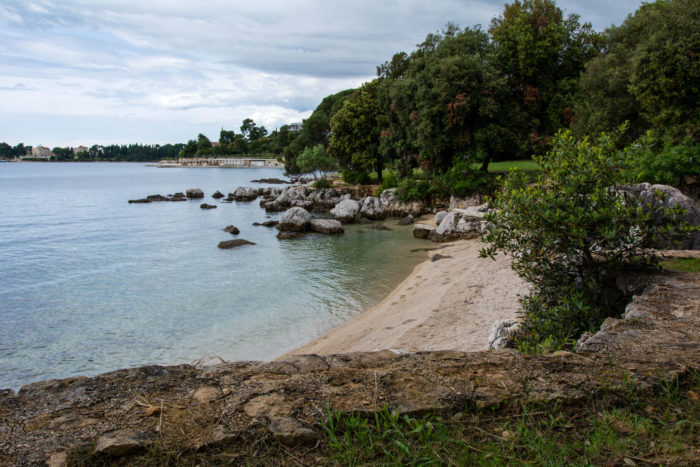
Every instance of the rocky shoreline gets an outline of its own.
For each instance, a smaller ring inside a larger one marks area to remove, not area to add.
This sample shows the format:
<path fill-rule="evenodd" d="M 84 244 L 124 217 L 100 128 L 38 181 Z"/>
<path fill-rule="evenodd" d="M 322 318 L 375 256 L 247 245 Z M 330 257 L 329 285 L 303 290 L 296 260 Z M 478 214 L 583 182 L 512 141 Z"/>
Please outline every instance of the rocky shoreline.
<path fill-rule="evenodd" d="M 191 364 L 168 367 L 149 366 L 112 372 L 94 377 L 45 381 L 26 385 L 16 394 L 11 390 L 0 391 L 0 459 L 3 465 L 69 465 L 78 453 L 91 462 L 110 462 L 124 456 L 138 456 L 165 443 L 177 452 L 199 452 L 211 449 L 244 450 L 255 440 L 276 440 L 284 446 L 313 445 L 323 433 L 320 424 L 327 409 L 371 414 L 385 407 L 407 414 L 436 413 L 454 414 L 498 406 L 518 394 L 532 401 L 558 401 L 567 404 L 615 391 L 650 391 L 686 373 L 700 371 L 700 275 L 691 273 L 665 273 L 656 275 L 630 278 L 637 294 L 622 318 L 606 320 L 599 332 L 582 342 L 577 353 L 561 352 L 545 356 L 527 356 L 512 350 L 474 352 L 442 351 L 407 353 L 388 351 L 323 356 L 313 355 L 293 356 L 277 362 L 225 362 L 213 356 Z"/>

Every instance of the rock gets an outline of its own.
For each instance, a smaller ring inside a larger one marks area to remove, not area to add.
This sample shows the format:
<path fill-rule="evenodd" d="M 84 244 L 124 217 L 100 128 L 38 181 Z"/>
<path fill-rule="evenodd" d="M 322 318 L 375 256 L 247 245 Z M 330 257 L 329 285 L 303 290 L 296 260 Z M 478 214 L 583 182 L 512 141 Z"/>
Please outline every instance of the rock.
<path fill-rule="evenodd" d="M 410 214 L 414 216 L 418 216 L 428 211 L 426 204 L 422 201 L 401 202 L 396 194 L 396 188 L 392 188 L 383 191 L 380 196 L 380 199 L 383 205 L 385 214 L 386 216 L 399 217 L 404 217 Z"/>
<path fill-rule="evenodd" d="M 293 207 L 284 212 L 280 218 L 279 224 L 276 227 L 281 231 L 294 231 L 294 232 L 306 230 L 311 220 L 311 214 L 306 209 L 299 207 Z"/>
<path fill-rule="evenodd" d="M 218 189 L 212 196 L 213 198 L 218 199 L 223 198 L 224 196 Z"/>
<path fill-rule="evenodd" d="M 203 449 L 227 443 L 234 440 L 236 436 L 226 431 L 225 427 L 221 425 L 215 425 L 207 428 L 201 433 L 187 442 L 188 448 L 198 452 Z"/>
<path fill-rule="evenodd" d="M 471 207 L 480 205 L 483 203 L 483 199 L 481 195 L 475 192 L 474 194 L 470 196 L 465 198 L 461 198 L 453 196 L 450 198 L 448 211 L 456 209 L 465 209 Z"/>
<path fill-rule="evenodd" d="M 277 238 L 281 240 L 288 239 L 293 239 L 300 238 L 306 236 L 306 232 L 285 231 L 281 231 L 277 233 Z"/>
<path fill-rule="evenodd" d="M 223 230 L 233 235 L 238 235 L 240 232 L 240 230 L 236 227 L 234 225 L 230 225 L 226 227 Z"/>
<path fill-rule="evenodd" d="M 143 199 L 139 199 L 129 200 L 128 203 L 131 204 L 142 204 L 151 203 L 152 201 L 148 199 L 144 198 Z"/>
<path fill-rule="evenodd" d="M 203 357 L 192 362 L 191 365 L 198 369 L 205 369 L 209 368 L 226 363 L 228 363 L 220 357 L 212 354 L 213 355 L 207 355 Z"/>
<path fill-rule="evenodd" d="M 342 200 L 331 209 L 330 214 L 337 220 L 343 223 L 352 223 L 360 210 L 359 202 L 350 199 Z"/>
<path fill-rule="evenodd" d="M 360 217 L 358 221 L 359 224 L 370 224 L 373 222 L 365 217 Z"/>
<path fill-rule="evenodd" d="M 323 219 L 312 219 L 309 225 L 310 230 L 320 233 L 327 234 L 338 234 L 345 233 L 341 223 L 337 220 Z"/>
<path fill-rule="evenodd" d="M 276 227 L 279 223 L 279 221 L 266 221 L 261 224 L 261 225 L 269 228 L 274 227 Z"/>
<path fill-rule="evenodd" d="M 378 198 L 371 196 L 369 196 L 364 199 L 364 201 L 360 210 L 360 214 L 365 217 L 371 220 L 382 220 L 386 218 L 386 213 L 382 201 Z"/>
<path fill-rule="evenodd" d="M 256 199 L 260 195 L 257 189 L 250 188 L 246 187 L 238 187 L 230 196 L 236 201 L 252 201 Z"/>
<path fill-rule="evenodd" d="M 204 203 L 200 205 L 201 210 L 202 209 L 214 209 L 218 207 L 214 205 L 210 205 L 206 203 Z"/>
<path fill-rule="evenodd" d="M 283 417 L 271 417 L 268 429 L 280 442 L 289 446 L 304 444 L 309 444 L 315 442 L 318 437 L 315 431 L 306 427 L 295 418 L 288 416 Z"/>
<path fill-rule="evenodd" d="M 292 415 L 293 411 L 292 405 L 281 395 L 277 393 L 272 393 L 255 397 L 246 403 L 243 407 L 244 412 L 251 418 L 267 417 L 269 418 L 281 416 L 288 416 Z"/>
<path fill-rule="evenodd" d="M 398 222 L 399 225 L 410 225 L 414 223 L 414 216 L 411 214 L 409 214 L 405 217 L 401 218 Z"/>
<path fill-rule="evenodd" d="M 218 387 L 210 386 L 204 386 L 206 387 L 201 387 L 196 390 L 193 397 L 198 403 L 202 404 L 206 404 L 214 401 L 221 395 L 221 391 Z"/>
<path fill-rule="evenodd" d="M 414 237 L 421 239 L 429 239 L 433 234 L 436 229 L 436 227 L 425 224 L 415 224 L 412 231 Z"/>
<path fill-rule="evenodd" d="M 259 204 L 268 211 L 276 212 L 285 210 L 290 207 L 301 207 L 305 209 L 312 209 L 313 203 L 307 199 L 307 188 L 300 186 L 285 187 L 280 194 L 275 199 L 269 200 L 264 200 Z"/>
<path fill-rule="evenodd" d="M 204 197 L 204 194 L 201 189 L 197 188 L 192 188 L 194 189 L 188 189 L 186 192 L 186 197 L 190 199 L 199 199 Z"/>
<path fill-rule="evenodd" d="M 218 248 L 223 249 L 229 249 L 244 245 L 255 245 L 255 243 L 242 239 L 235 239 L 233 240 L 223 241 L 218 244 Z"/>
<path fill-rule="evenodd" d="M 98 438 L 94 450 L 94 454 L 102 454 L 116 457 L 120 457 L 137 453 L 143 450 L 143 446 L 141 442 L 142 436 L 138 431 L 126 429 L 104 434 Z"/>
<path fill-rule="evenodd" d="M 374 224 L 372 227 L 373 230 L 384 231 L 391 231 L 392 229 L 383 224 Z"/>
<path fill-rule="evenodd" d="M 455 209 L 447 214 L 434 232 L 430 235 L 430 239 L 437 242 L 444 242 L 462 239 L 472 239 L 481 236 L 484 226 L 483 213 L 474 211 L 462 210 Z"/>
<path fill-rule="evenodd" d="M 276 178 L 261 178 L 263 179 L 252 180 L 251 183 L 257 183 L 276 184 L 289 184 L 293 182 L 283 180 Z"/>
<path fill-rule="evenodd" d="M 700 226 L 700 204 L 684 194 L 676 188 L 670 186 L 658 184 L 654 185 L 647 183 L 643 183 L 636 185 L 618 187 L 617 191 L 627 194 L 641 201 L 644 206 L 650 209 L 661 207 L 667 208 L 682 207 L 686 212 L 679 218 L 685 221 L 696 227 Z M 667 239 L 662 242 L 661 247 L 669 249 L 700 249 L 700 231 L 698 229 L 681 239 Z"/>
<path fill-rule="evenodd" d="M 444 259 L 452 258 L 452 256 L 444 255 L 438 254 L 440 253 L 436 253 L 431 256 L 431 262 L 434 262 L 439 260 Z"/>
<path fill-rule="evenodd" d="M 521 330 L 521 326 L 520 322 L 513 320 L 502 320 L 494 323 L 492 327 L 488 338 L 487 349 L 498 349 L 508 347 L 513 343 L 515 338 Z"/>
<path fill-rule="evenodd" d="M 443 210 L 444 211 L 439 211 L 439 212 L 435 214 L 434 220 L 436 225 L 440 225 L 440 224 L 445 217 L 447 216 L 448 212 Z"/>
<path fill-rule="evenodd" d="M 47 459 L 46 463 L 47 467 L 68 467 L 68 454 L 63 451 L 54 453 Z"/>

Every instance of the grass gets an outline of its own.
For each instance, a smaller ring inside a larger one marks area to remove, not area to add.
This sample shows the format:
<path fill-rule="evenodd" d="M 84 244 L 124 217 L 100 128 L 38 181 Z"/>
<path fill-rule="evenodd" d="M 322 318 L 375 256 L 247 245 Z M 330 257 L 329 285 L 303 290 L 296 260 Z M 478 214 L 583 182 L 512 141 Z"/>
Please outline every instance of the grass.
<path fill-rule="evenodd" d="M 676 271 L 700 273 L 700 258 L 679 258 L 667 261 L 662 261 L 660 264 L 663 268 Z"/>
<path fill-rule="evenodd" d="M 539 171 L 540 167 L 535 161 L 531 160 L 515 160 L 513 161 L 508 161 L 492 162 L 489 164 L 488 171 L 491 172 L 506 172 L 512 169 L 517 169 L 521 171 L 526 171 L 530 172 L 535 171 Z"/>

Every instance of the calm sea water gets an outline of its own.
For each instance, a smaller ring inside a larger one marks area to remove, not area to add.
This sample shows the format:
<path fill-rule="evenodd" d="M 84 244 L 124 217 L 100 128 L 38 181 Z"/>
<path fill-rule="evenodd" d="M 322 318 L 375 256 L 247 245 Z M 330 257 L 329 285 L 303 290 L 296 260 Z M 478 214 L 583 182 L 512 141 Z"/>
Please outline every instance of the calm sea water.
<path fill-rule="evenodd" d="M 280 214 L 266 214 L 257 202 L 221 204 L 210 198 L 213 191 L 231 192 L 238 186 L 259 186 L 249 181 L 265 177 L 283 177 L 280 169 L 153 168 L 138 164 L 90 163 L 1 163 L 0 168 L 0 387 L 16 387 L 38 380 L 79 375 L 93 375 L 104 371 L 147 364 L 172 364 L 188 362 L 210 353 L 226 359 L 271 359 L 302 344 L 367 309 L 391 291 L 426 254 L 409 251 L 421 245 L 411 237 L 410 229 L 387 220 L 392 231 L 377 231 L 364 226 L 350 226 L 342 236 L 323 236 L 284 241 L 276 239 L 276 230 L 250 224 L 276 218 Z M 175 203 L 127 204 L 128 200 L 158 193 L 163 195 L 195 187 L 203 189 L 207 203 L 219 205 L 215 210 L 200 210 L 200 200 Z M 241 237 L 257 244 L 230 250 L 217 249 L 218 241 Z M 233 223 L 242 233 L 235 238 L 221 229 Z"/>

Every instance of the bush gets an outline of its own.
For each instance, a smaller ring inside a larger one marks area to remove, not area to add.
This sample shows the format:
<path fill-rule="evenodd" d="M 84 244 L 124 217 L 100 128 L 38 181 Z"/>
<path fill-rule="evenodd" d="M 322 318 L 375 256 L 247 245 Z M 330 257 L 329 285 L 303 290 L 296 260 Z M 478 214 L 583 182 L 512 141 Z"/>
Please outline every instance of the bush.
<path fill-rule="evenodd" d="M 471 162 L 467 160 L 458 162 L 446 172 L 443 177 L 444 183 L 451 194 L 462 197 L 476 193 L 474 192 L 485 193 L 490 192 L 494 186 L 494 177 L 486 172 L 473 168 Z"/>
<path fill-rule="evenodd" d="M 324 178 L 320 178 L 313 183 L 313 186 L 318 189 L 329 188 L 333 185 L 331 183 L 328 179 Z"/>
<path fill-rule="evenodd" d="M 351 184 L 362 184 L 362 185 L 370 183 L 370 178 L 367 172 L 350 169 L 344 171 L 342 175 L 345 182 Z"/>
<path fill-rule="evenodd" d="M 491 202 L 500 211 L 486 216 L 490 225 L 484 240 L 491 244 L 481 252 L 482 256 L 492 256 L 499 250 L 513 254 L 513 269 L 531 284 L 531 292 L 522 302 L 525 337 L 520 342 L 520 349 L 547 351 L 569 347 L 582 332 L 596 330 L 604 318 L 618 314 L 624 304 L 615 286 L 615 280 L 626 268 L 656 266 L 656 259 L 647 248 L 661 236 L 685 230 L 677 219 L 680 210 L 666 210 L 662 207 L 642 207 L 638 201 L 611 188 L 623 181 L 626 174 L 625 158 L 615 148 L 615 139 L 605 133 L 595 142 L 575 140 L 569 132 L 560 132 L 552 142 L 551 151 L 545 156 L 535 158 L 543 169 L 536 182 L 531 185 L 517 170 L 508 175 L 502 191 Z"/>
<path fill-rule="evenodd" d="M 405 202 L 409 201 L 424 200 L 428 199 L 431 195 L 431 184 L 426 180 L 404 179 L 398 182 L 397 191 L 397 196 L 400 200 Z"/>
<path fill-rule="evenodd" d="M 649 132 L 638 140 L 627 152 L 628 164 L 630 168 L 630 182 L 645 182 L 671 185 L 678 188 L 681 184 L 684 175 L 700 176 L 700 146 L 689 139 L 678 145 L 665 145 L 659 142 L 653 133 Z"/>

